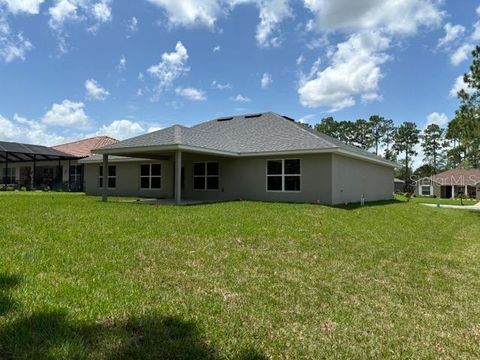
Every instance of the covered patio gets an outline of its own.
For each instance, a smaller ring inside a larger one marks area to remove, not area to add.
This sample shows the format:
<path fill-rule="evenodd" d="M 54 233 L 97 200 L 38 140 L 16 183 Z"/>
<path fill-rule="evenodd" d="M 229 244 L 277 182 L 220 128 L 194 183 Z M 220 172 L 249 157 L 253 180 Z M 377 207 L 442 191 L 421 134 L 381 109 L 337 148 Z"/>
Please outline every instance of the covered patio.
<path fill-rule="evenodd" d="M 131 201 L 137 203 L 166 204 L 187 205 L 214 202 L 224 200 L 222 197 L 223 191 L 219 183 L 218 167 L 217 172 L 198 180 L 205 182 L 205 188 L 210 196 L 216 194 L 220 197 L 216 200 L 208 199 L 201 199 L 201 192 L 196 192 L 197 197 L 192 198 L 192 190 L 195 186 L 191 182 L 195 169 L 195 164 L 204 163 L 217 164 L 220 162 L 224 163 L 232 160 L 233 154 L 220 154 L 214 151 L 210 151 L 206 149 L 193 148 L 180 145 L 174 145 L 157 149 L 153 149 L 148 152 L 138 151 L 138 149 L 122 150 L 97 150 L 96 153 L 105 152 L 110 153 L 101 155 L 101 165 L 102 169 L 110 169 L 107 171 L 102 171 L 100 175 L 102 185 L 101 190 L 102 201 L 108 201 L 109 191 L 109 173 L 112 164 L 121 164 L 119 157 L 134 159 L 141 159 L 140 163 L 153 163 L 160 162 L 164 164 L 168 163 L 172 164 L 171 169 L 166 166 L 162 167 L 162 180 L 172 185 L 171 191 L 167 191 L 170 195 L 158 198 L 148 198 L 138 201 L 137 200 Z M 208 189 L 207 181 L 216 181 L 216 189 Z"/>
<path fill-rule="evenodd" d="M 41 185 L 52 187 L 59 186 L 62 182 L 62 162 L 68 161 L 69 166 L 71 161 L 80 159 L 79 158 L 45 146 L 0 141 L 0 165 L 2 169 L 2 175 L 0 179 L 0 184 L 2 188 L 12 187 L 16 188 L 19 187 L 36 188 Z"/>

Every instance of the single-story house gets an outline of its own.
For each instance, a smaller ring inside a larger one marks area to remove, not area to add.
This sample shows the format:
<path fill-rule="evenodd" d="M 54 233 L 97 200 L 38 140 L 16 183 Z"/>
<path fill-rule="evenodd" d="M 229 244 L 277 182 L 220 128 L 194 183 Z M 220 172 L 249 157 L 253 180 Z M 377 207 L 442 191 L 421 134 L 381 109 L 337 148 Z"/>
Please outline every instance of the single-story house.
<path fill-rule="evenodd" d="M 394 170 L 397 164 L 358 148 L 329 137 L 289 118 L 271 112 L 219 118 L 190 127 L 176 125 L 157 131 L 115 143 L 92 151 L 103 156 L 93 156 L 80 161 L 85 167 L 85 190 L 87 194 L 102 195 L 105 201 L 109 195 L 145 197 L 161 199 L 174 199 L 177 204 L 183 201 L 218 201 L 239 199 L 269 201 L 303 202 L 329 204 L 339 204 L 392 199 L 394 190 Z"/>
<path fill-rule="evenodd" d="M 84 185 L 84 177 L 83 164 L 79 164 L 78 160 L 90 156 L 92 149 L 100 147 L 119 141 L 105 136 L 99 136 L 91 138 L 51 147 L 36 145 L 7 142 L 0 142 L 0 163 L 1 169 L 0 188 L 7 186 L 17 188 L 25 187 L 30 189 L 34 188 L 38 189 L 51 188 L 62 188 L 74 191 L 83 191 Z"/>
<path fill-rule="evenodd" d="M 455 198 L 464 195 L 469 198 L 478 199 L 480 200 L 480 169 L 453 169 L 438 174 L 431 177 L 422 178 L 416 182 L 415 195 L 420 196 L 428 196 L 442 198 Z"/>

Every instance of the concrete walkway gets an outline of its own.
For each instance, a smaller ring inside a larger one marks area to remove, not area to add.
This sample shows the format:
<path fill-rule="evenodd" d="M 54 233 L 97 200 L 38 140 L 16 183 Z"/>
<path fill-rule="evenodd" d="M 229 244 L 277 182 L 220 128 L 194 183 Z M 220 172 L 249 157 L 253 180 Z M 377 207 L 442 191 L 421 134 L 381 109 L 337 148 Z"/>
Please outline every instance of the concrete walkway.
<path fill-rule="evenodd" d="M 476 211 L 480 211 L 480 202 L 475 205 L 467 205 L 463 206 L 459 205 L 455 205 L 437 204 L 425 203 L 421 203 L 421 205 L 432 207 L 447 208 L 454 209 L 471 210 Z"/>

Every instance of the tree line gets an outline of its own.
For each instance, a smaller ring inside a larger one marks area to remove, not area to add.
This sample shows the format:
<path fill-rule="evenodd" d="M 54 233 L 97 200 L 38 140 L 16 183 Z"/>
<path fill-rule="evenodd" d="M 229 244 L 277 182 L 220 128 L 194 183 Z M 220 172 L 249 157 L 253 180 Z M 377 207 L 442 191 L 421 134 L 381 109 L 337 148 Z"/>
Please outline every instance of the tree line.
<path fill-rule="evenodd" d="M 453 118 L 446 127 L 442 127 L 437 124 L 431 124 L 422 130 L 418 128 L 415 122 L 406 121 L 396 126 L 393 120 L 375 114 L 366 119 L 358 119 L 354 121 L 337 121 L 332 117 L 323 118 L 320 123 L 313 126 L 316 130 L 349 144 L 370 151 L 387 159 L 401 163 L 404 167 L 401 172 L 401 176 L 406 180 L 407 187 L 412 173 L 412 159 L 418 155 L 418 145 L 423 151 L 424 156 L 422 166 L 415 170 L 415 174 L 422 177 L 429 176 L 448 169 L 457 168 L 480 168 L 480 45 L 472 52 L 473 60 L 468 73 L 463 78 L 468 90 L 460 90 L 458 94 L 460 105 Z"/>

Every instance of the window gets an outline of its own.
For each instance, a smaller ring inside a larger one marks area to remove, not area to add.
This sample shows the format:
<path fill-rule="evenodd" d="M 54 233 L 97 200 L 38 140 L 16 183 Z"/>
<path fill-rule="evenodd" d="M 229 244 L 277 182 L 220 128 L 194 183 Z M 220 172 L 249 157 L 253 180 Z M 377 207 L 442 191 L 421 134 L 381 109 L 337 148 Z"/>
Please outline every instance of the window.
<path fill-rule="evenodd" d="M 107 182 L 107 188 L 110 189 L 115 189 L 116 187 L 116 166 L 114 165 L 110 165 L 109 167 L 108 165 Z M 103 188 L 103 166 L 99 166 L 99 188 Z"/>
<path fill-rule="evenodd" d="M 194 169 L 193 186 L 194 190 L 219 190 L 219 162 L 198 162 L 193 164 L 194 165 Z"/>
<path fill-rule="evenodd" d="M 69 170 L 70 172 L 70 183 L 73 184 L 80 184 L 82 181 L 82 165 L 72 165 Z"/>
<path fill-rule="evenodd" d="M 141 164 L 140 167 L 140 189 L 161 189 L 161 164 Z"/>
<path fill-rule="evenodd" d="M 431 186 L 427 185 L 423 185 L 422 187 L 421 185 L 421 195 L 424 196 L 429 196 L 433 195 L 431 193 Z"/>
<path fill-rule="evenodd" d="M 3 168 L 3 170 L 2 175 L 3 173 L 2 179 L 0 179 L 3 183 L 8 184 L 15 184 L 16 182 L 16 173 L 15 168 L 10 167 L 8 168 Z"/>
<path fill-rule="evenodd" d="M 267 191 L 290 192 L 298 192 L 301 188 L 300 184 L 301 176 L 301 168 L 299 159 L 288 159 L 284 160 L 267 160 Z"/>

